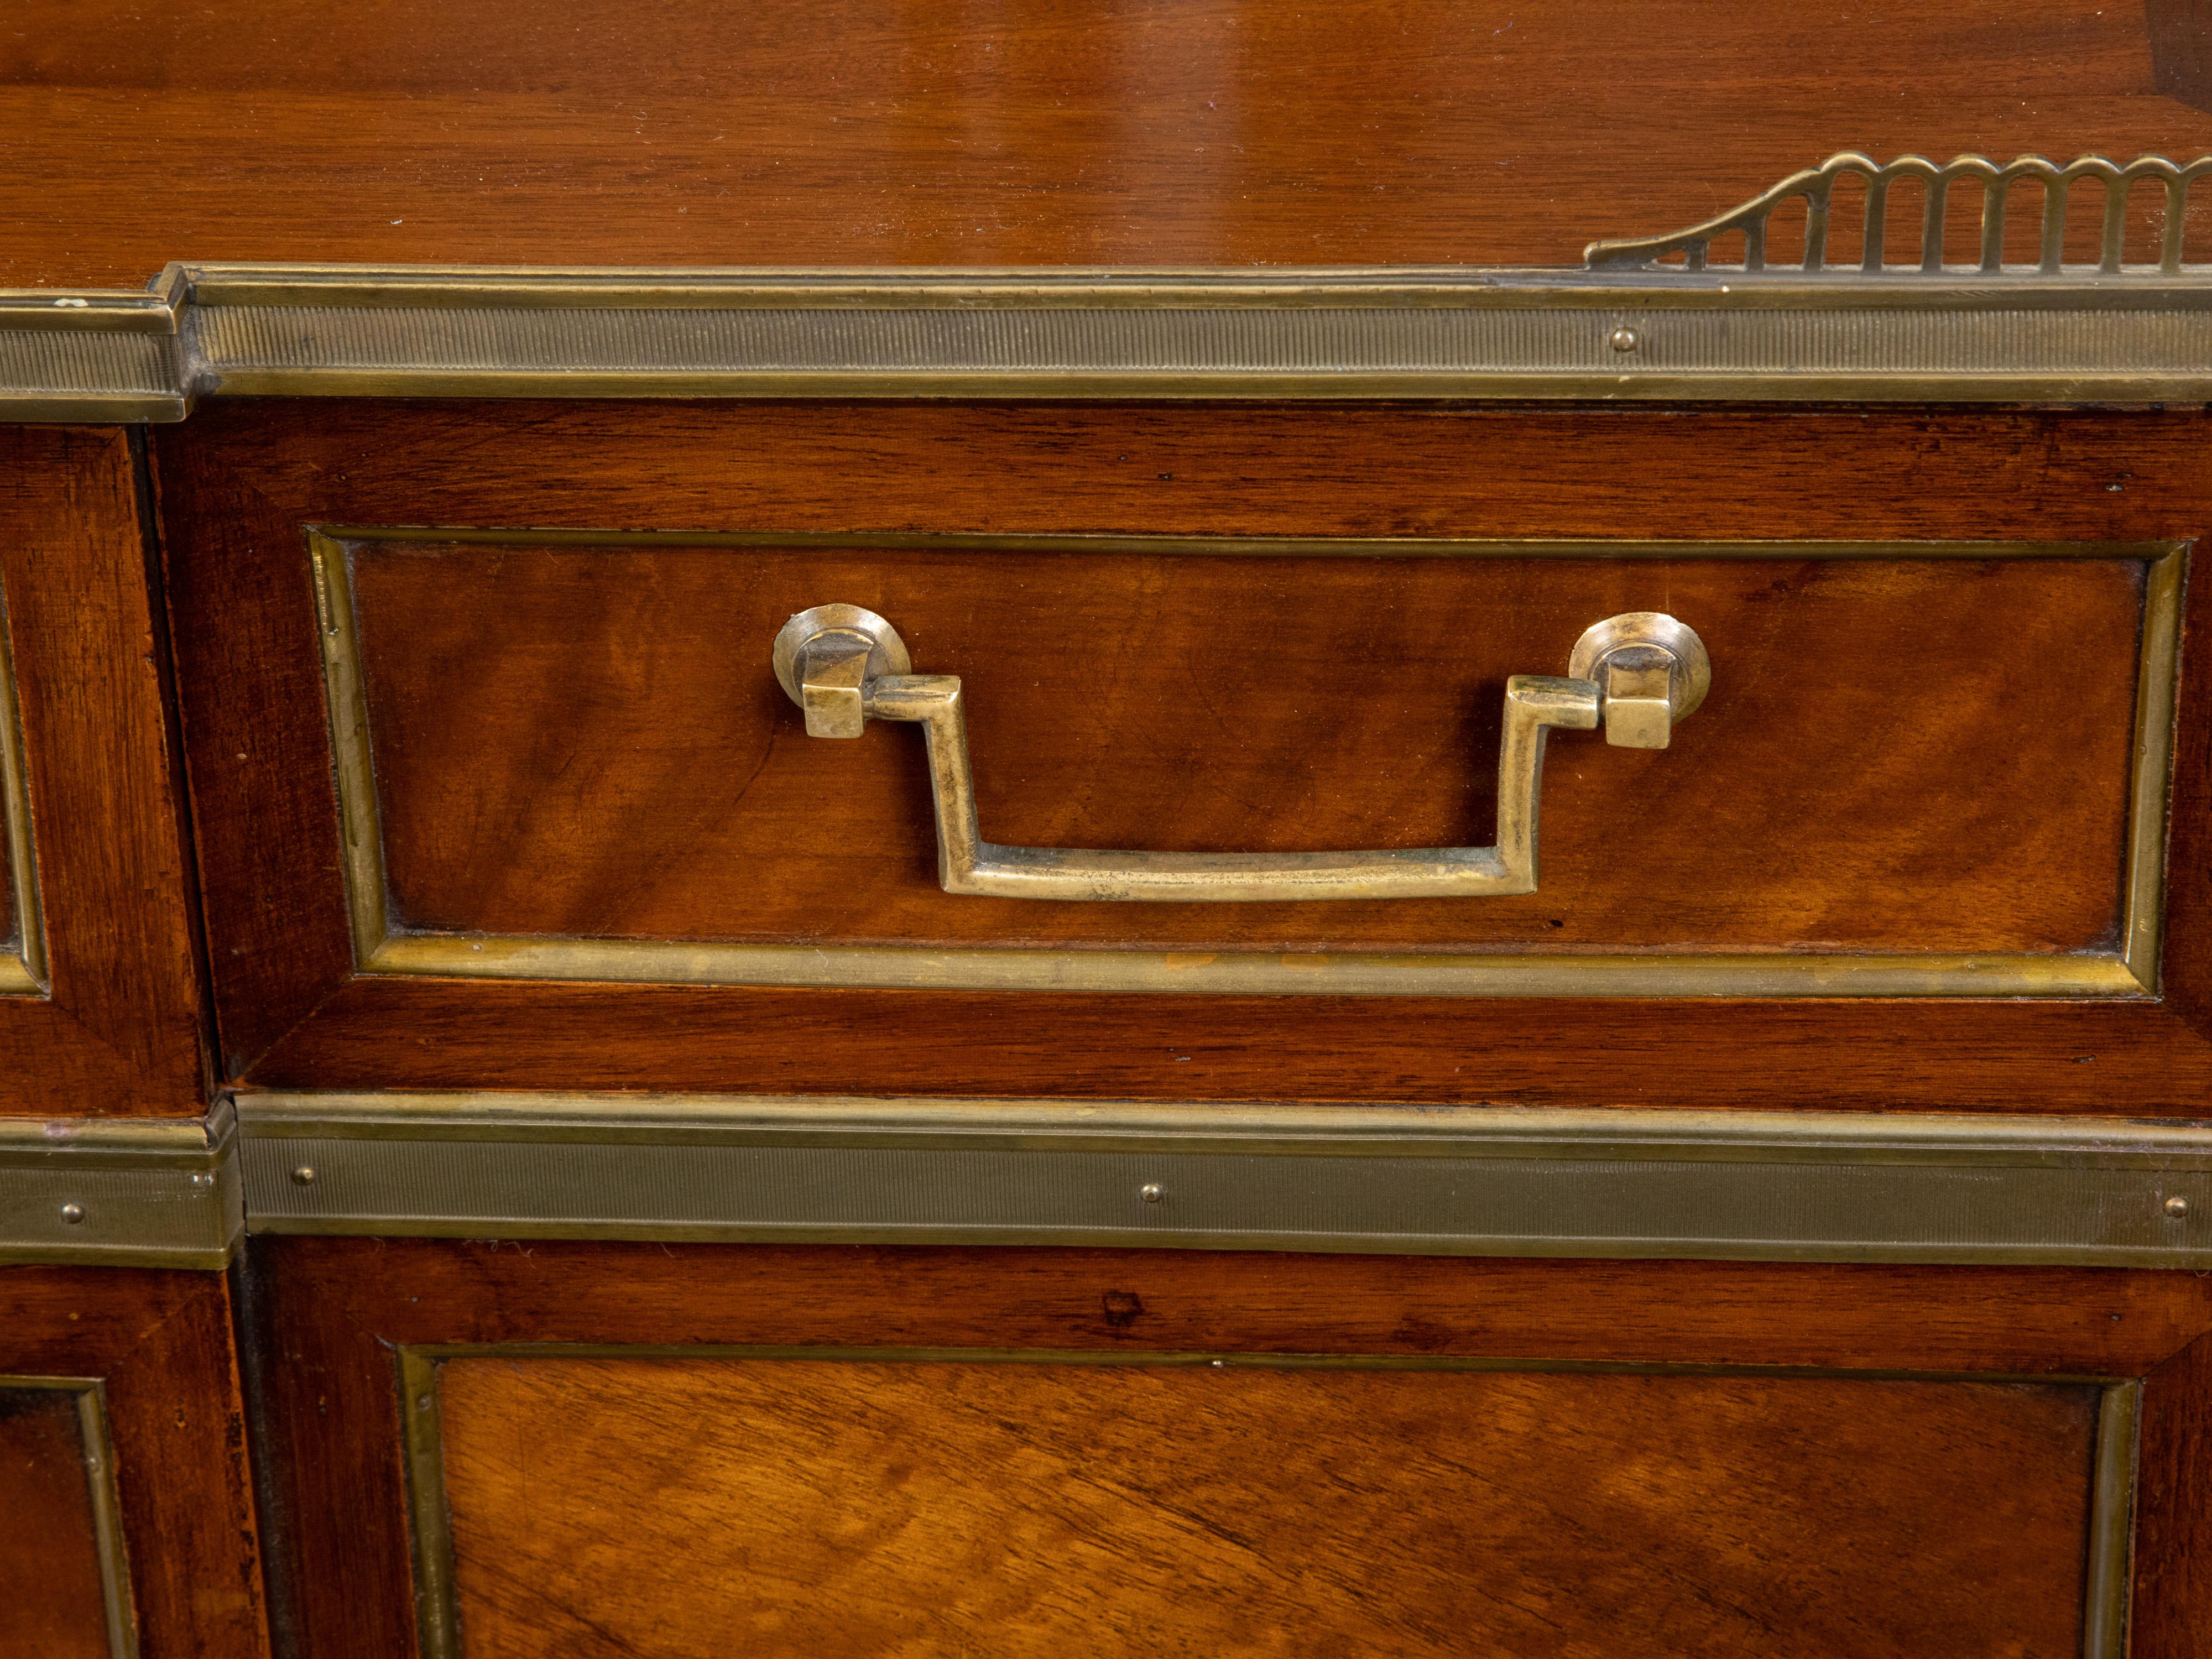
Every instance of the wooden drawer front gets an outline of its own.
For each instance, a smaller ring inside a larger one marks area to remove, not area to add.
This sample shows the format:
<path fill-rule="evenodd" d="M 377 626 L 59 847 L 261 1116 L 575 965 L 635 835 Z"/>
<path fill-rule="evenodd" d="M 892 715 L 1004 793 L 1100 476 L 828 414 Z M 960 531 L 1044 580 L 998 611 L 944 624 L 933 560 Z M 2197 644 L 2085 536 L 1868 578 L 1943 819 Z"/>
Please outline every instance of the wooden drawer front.
<path fill-rule="evenodd" d="M 169 577 L 219 1016 L 233 1080 L 269 1089 L 501 1088 L 1686 1104 L 2191 1112 L 2212 1071 L 2205 954 L 2206 693 L 2180 671 L 2187 558 L 2212 503 L 2195 427 L 2163 414 L 1166 406 L 312 404 L 219 404 L 159 437 Z M 810 737 L 769 660 L 787 618 L 830 603 L 866 607 L 902 629 L 916 676 L 958 677 L 981 834 L 1005 847 L 1291 859 L 1348 849 L 1489 848 L 1497 831 L 1507 682 L 1566 673 L 1578 635 L 1620 613 L 1664 611 L 1697 629 L 1712 656 L 1711 692 L 1661 751 L 1615 746 L 1589 729 L 1552 733 L 1533 892 L 1314 902 L 1088 902 L 944 891 L 924 734 L 879 717 L 854 742 Z"/>
<path fill-rule="evenodd" d="M 2098 1390 L 2086 1387 L 1251 1365 L 1237 1363 L 984 1363 L 955 1353 L 935 1359 L 450 1358 L 438 1373 L 460 1650 L 469 1659 L 519 1659 L 539 1653 L 1007 1654 L 1348 1651 L 1425 1654 L 2078 1653 Z"/>
<path fill-rule="evenodd" d="M 2141 641 L 2170 703 L 2179 556 L 2164 549 L 1694 545 L 1668 557 L 1636 543 L 1553 558 L 1510 543 L 1319 544 L 1246 552 L 1236 540 L 1094 550 L 1026 546 L 675 545 L 619 538 L 442 544 L 331 530 L 318 537 L 342 784 L 356 857 L 355 927 L 365 967 L 386 971 L 720 982 L 1565 994 L 1665 991 L 2142 994 L 2125 966 Z M 769 671 L 767 647 L 786 617 L 825 600 L 852 601 L 895 621 L 923 671 L 961 678 L 984 836 L 1018 846 L 1237 854 L 1489 845 L 1498 816 L 1503 688 L 1515 672 L 1560 673 L 1582 629 L 1615 612 L 1667 611 L 1693 624 L 1714 655 L 1716 689 L 1665 751 L 1610 747 L 1596 733 L 1555 733 L 1542 792 L 1542 884 L 1527 895 L 1272 903 L 1047 902 L 943 892 L 921 737 L 879 720 L 856 743 L 812 740 Z M 2164 779 L 2163 715 L 2145 767 Z"/>
<path fill-rule="evenodd" d="M 1462 1260 L 1159 1251 L 972 1250 L 262 1238 L 249 1246 L 254 1342 L 277 1355 L 263 1401 L 278 1585 L 305 1659 L 517 1659 L 531 1654 L 1234 1652 L 1913 1655 L 1934 1652 L 2164 1659 L 2194 1651 L 2207 1527 L 2199 1436 L 2212 1403 L 2212 1291 L 2183 1273 Z"/>

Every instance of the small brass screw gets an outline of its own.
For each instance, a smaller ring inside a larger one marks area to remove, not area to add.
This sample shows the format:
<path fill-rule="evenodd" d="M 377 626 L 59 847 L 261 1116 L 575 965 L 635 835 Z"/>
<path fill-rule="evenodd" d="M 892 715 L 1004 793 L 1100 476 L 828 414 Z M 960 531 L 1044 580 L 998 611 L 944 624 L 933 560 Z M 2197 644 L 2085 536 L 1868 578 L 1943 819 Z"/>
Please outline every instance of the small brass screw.
<path fill-rule="evenodd" d="M 313 1184 L 317 1177 L 317 1172 L 312 1165 L 302 1164 L 294 1168 L 290 1173 L 290 1178 L 296 1184 L 305 1186 Z"/>
<path fill-rule="evenodd" d="M 1151 1204 L 1157 1204 L 1164 1200 L 1164 1191 L 1161 1183 L 1151 1182 L 1142 1186 L 1139 1190 L 1139 1195 L 1143 1201 Z"/>
<path fill-rule="evenodd" d="M 1640 343 L 1640 337 L 1635 329 L 1626 325 L 1615 330 L 1610 337 L 1610 344 L 1614 351 L 1625 353 L 1637 349 Z"/>
<path fill-rule="evenodd" d="M 82 1224 L 86 1212 L 81 1205 L 74 1202 L 63 1204 L 60 1212 L 62 1220 L 70 1224 Z"/>
<path fill-rule="evenodd" d="M 2189 1208 L 2188 1200 L 2178 1195 L 2167 1198 L 2165 1201 L 2164 1208 L 2168 1217 L 2177 1219 L 2182 1218 L 2187 1214 Z"/>

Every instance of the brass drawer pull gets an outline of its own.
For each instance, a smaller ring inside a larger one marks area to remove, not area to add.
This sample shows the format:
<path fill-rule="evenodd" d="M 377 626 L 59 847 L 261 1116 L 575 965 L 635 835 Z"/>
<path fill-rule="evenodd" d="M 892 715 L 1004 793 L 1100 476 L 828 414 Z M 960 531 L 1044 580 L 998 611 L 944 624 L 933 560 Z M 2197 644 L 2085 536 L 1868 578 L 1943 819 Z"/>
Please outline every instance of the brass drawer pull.
<path fill-rule="evenodd" d="M 1585 631 L 1570 655 L 1570 678 L 1519 675 L 1508 679 L 1499 760 L 1497 845 L 1490 847 L 1303 853 L 1231 854 L 1095 850 L 992 845 L 980 835 L 960 679 L 952 676 L 913 674 L 906 646 L 886 620 L 857 606 L 828 604 L 793 616 L 775 638 L 772 659 L 779 683 L 804 712 L 809 736 L 858 738 L 869 718 L 920 722 L 925 731 L 937 818 L 941 885 L 947 893 L 1070 901 L 1264 902 L 1517 895 L 1535 891 L 1541 769 L 1547 728 L 1595 729 L 1602 721 L 1615 745 L 1666 748 L 1673 723 L 1695 711 L 1710 687 L 1710 659 L 1694 631 L 1662 613 L 1624 613 Z"/>

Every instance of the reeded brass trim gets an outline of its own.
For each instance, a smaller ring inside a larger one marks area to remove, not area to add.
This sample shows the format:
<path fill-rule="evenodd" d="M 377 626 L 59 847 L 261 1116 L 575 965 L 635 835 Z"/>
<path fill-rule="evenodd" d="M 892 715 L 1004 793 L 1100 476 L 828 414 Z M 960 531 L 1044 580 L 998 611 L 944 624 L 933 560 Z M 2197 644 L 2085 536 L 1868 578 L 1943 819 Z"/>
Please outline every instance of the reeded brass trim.
<path fill-rule="evenodd" d="M 96 1557 L 98 1560 L 107 1648 L 112 1659 L 136 1659 L 139 1649 L 125 1537 L 120 1520 L 113 1448 L 109 1429 L 103 1384 L 99 1378 L 0 1375 L 0 1389 L 64 1393 L 73 1396 L 83 1456 Z M 18 1527 L 37 1525 L 37 1516 L 10 1516 L 10 1524 Z"/>
<path fill-rule="evenodd" d="M 4 840 L 17 942 L 13 954 L 0 952 L 0 994 L 44 995 L 48 980 L 45 920 L 40 898 L 24 744 L 15 672 L 9 613 L 4 590 L 0 590 L 0 838 Z"/>
<path fill-rule="evenodd" d="M 0 1261 L 215 1268 L 227 1266 L 245 1230 L 241 1177 L 235 1152 L 235 1115 L 224 1099 L 204 1120 L 0 1119 Z"/>
<path fill-rule="evenodd" d="M 1261 539 L 653 532 L 317 526 L 307 537 L 322 645 L 347 896 L 356 965 L 364 973 L 455 977 L 646 983 L 1267 994 L 1575 997 L 2014 997 L 2139 998 L 2155 994 L 2162 924 L 2166 813 L 2186 548 L 2183 544 L 1820 543 L 1638 543 Z M 450 541 L 471 544 L 878 546 L 1078 552 L 1087 550 L 1497 557 L 2112 558 L 2146 564 L 2121 939 L 2113 951 L 2041 953 L 1355 953 L 781 945 L 405 932 L 392 929 L 350 571 L 350 546 L 386 540 Z"/>
<path fill-rule="evenodd" d="M 2212 1267 L 2212 1126 L 2001 1116 L 1400 1107 L 546 1094 L 503 1092 L 244 1095 L 238 1103 L 250 1231 L 348 1235 L 1124 1245 L 1382 1253 Z"/>
<path fill-rule="evenodd" d="M 2131 1514 L 2134 1462 L 2133 1412 L 2125 1411 L 2126 1439 L 2107 1431 L 2121 1418 L 2113 1396 L 2141 1389 L 2130 1380 L 2037 1375 L 1796 1367 L 1692 1365 L 1442 1356 L 1255 1353 L 1234 1351 L 1052 1350 L 696 1345 L 502 1344 L 403 1346 L 396 1349 L 421 1659 L 460 1659 L 465 1649 L 460 1631 L 441 1425 L 441 1367 L 455 1358 L 719 1359 L 751 1363 L 1012 1364 L 1244 1370 L 1365 1370 L 1526 1375 L 1560 1374 L 1676 1377 L 1735 1376 L 1838 1378 L 1877 1382 L 2064 1385 L 2103 1382 L 2099 1431 L 2090 1470 L 2092 1567 L 2087 1580 L 2083 1613 L 2085 1659 L 2123 1659 L 2124 1638 L 2129 1591 L 2129 1540 L 2124 1531 L 2114 1536 L 2112 1516 Z"/>

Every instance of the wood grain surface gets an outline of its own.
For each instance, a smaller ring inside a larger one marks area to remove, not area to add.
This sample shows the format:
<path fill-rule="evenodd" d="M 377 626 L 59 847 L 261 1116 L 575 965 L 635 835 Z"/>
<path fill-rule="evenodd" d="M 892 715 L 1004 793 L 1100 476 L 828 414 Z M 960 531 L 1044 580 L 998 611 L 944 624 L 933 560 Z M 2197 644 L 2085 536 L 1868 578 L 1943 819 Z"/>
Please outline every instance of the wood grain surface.
<path fill-rule="evenodd" d="M 1115 1654 L 1344 1652 L 1443 1655 L 1912 1654 L 1969 1651 L 2060 1656 L 2079 1651 L 2096 1389 L 2081 1386 L 1224 1366 L 588 1358 L 447 1360 L 438 1384 L 459 1619 L 471 1659 L 545 1655 Z"/>
<path fill-rule="evenodd" d="M 2142 1432 L 2138 1462 L 2136 1547 L 2141 1558 L 2131 1610 L 2130 1659 L 2183 1659 L 2201 1651 L 2212 1603 L 2212 1338 L 2200 1338 L 2149 1374 L 2144 1384 Z"/>
<path fill-rule="evenodd" d="M 2146 1004 L 1430 1000 L 776 991 L 356 978 L 349 947 L 306 527 L 374 524 L 735 531 L 1510 537 L 2190 541 L 2205 526 L 2212 477 L 2201 414 L 2148 412 L 802 404 L 217 404 L 158 436 L 174 624 L 223 1041 L 230 1075 L 256 1086 L 596 1087 L 1229 1099 L 1270 1097 L 2113 1112 L 2197 1116 L 2212 1073 L 2208 1017 L 2212 759 L 2197 734 L 2212 724 L 2212 678 L 2185 668 L 2172 818 L 2163 1002 Z M 2019 737 L 1954 751 L 1932 793 L 2054 805 L 2072 784 L 2018 782 Z M 1967 674 L 1993 690 L 2008 625 L 2039 626 L 2014 604 L 1991 607 L 1990 643 Z M 1610 781 L 1645 758 L 1594 744 L 1568 765 Z M 1702 712 L 1649 770 L 1697 757 Z M 1841 879 L 1813 908 L 1846 916 L 1858 893 Z M 540 757 L 551 799 L 565 789 L 556 737 Z M 904 732 L 878 730 L 846 750 L 892 755 Z M 509 780 L 518 762 L 487 744 L 477 763 Z M 1994 850 L 2024 830 L 1977 825 Z M 1020 784 L 1004 765 L 984 771 L 994 790 Z M 2200 627 L 2212 592 L 2200 581 L 2190 605 Z M 1726 729 L 1723 679 L 1707 730 Z M 633 878 L 599 863 L 611 896 Z M 1802 586 L 1761 612 L 1784 619 Z"/>
<path fill-rule="evenodd" d="M 397 925 L 425 931 L 775 942 L 1112 945 L 1177 949 L 2053 951 L 2112 946 L 2123 880 L 2143 566 L 2115 561 L 1529 560 L 729 549 L 460 547 L 362 542 L 351 559 L 388 880 Z M 923 671 L 962 678 L 984 836 L 1009 845 L 1230 852 L 1491 844 L 1504 685 L 1513 672 L 1559 673 L 1583 629 L 1620 611 L 1667 611 L 1696 627 L 1718 665 L 1716 690 L 1667 751 L 1617 750 L 1598 736 L 1555 735 L 1543 779 L 1542 890 L 1481 901 L 1257 905 L 1041 903 L 943 894 L 921 734 L 880 722 L 859 743 L 810 742 L 767 657 L 785 617 L 831 599 L 890 617 Z"/>
<path fill-rule="evenodd" d="M 0 1079 L 0 1112 L 38 1115 L 199 1114 L 210 1097 L 180 775 L 162 676 L 166 633 L 158 634 L 129 438 L 121 429 L 0 427 L 0 590 L 4 590 L 27 758 L 27 789 L 48 948 L 51 995 L 0 997 L 0 1046 L 10 1060 Z"/>
<path fill-rule="evenodd" d="M 660 1624 L 584 1565 L 632 1547 L 630 1576 L 665 1574 L 678 1547 L 641 1545 L 675 1522 L 622 1497 L 664 1468 L 672 1508 L 775 1482 L 801 1515 L 849 1514 L 848 1543 L 887 1539 L 902 1501 L 961 1491 L 1013 1516 L 1023 1552 L 1045 1556 L 1079 1516 L 1160 1532 L 1236 1511 L 1226 1529 L 1292 1550 L 1280 1507 L 1303 1516 L 1335 1436 L 1379 1423 L 1455 1508 L 1370 1513 L 1408 1576 L 1434 1565 L 1435 1532 L 1506 1536 L 1540 1505 L 1562 1561 L 1585 1527 L 1644 1528 L 1673 1488 L 1705 1494 L 1704 1517 L 1636 1551 L 1597 1549 L 1586 1576 L 1595 1595 L 1664 1562 L 1682 1569 L 1665 1605 L 1723 1631 L 1744 1611 L 1726 1595 L 1759 1577 L 1724 1540 L 1736 1516 L 1780 1572 L 1802 1559 L 1809 1604 L 1844 1630 L 1855 1614 L 1822 1595 L 1806 1526 L 1825 1516 L 1839 1544 L 1898 1522 L 1897 1547 L 1856 1586 L 1866 1618 L 1941 1618 L 1972 1589 L 1916 1564 L 1983 1559 L 1994 1514 L 2057 1515 L 2056 1501 L 1994 1471 L 2079 1467 L 2070 1390 L 2016 1392 L 1971 1380 L 2145 1376 L 2212 1328 L 2212 1287 L 2188 1274 L 2105 1271 L 1397 1258 L 1134 1251 L 688 1246 L 261 1237 L 251 1245 L 251 1341 L 266 1383 L 264 1442 L 275 1582 L 302 1659 L 390 1659 L 415 1651 L 395 1346 L 550 1344 L 1088 1350 L 1102 1358 L 1166 1352 L 1363 1355 L 1673 1367 L 1811 1366 L 1841 1377 L 1460 1377 L 1331 1382 L 1262 1417 L 1231 1402 L 1256 1374 L 1158 1382 L 1156 1371 L 984 1378 L 973 1410 L 951 1402 L 944 1382 L 883 1382 L 885 1414 L 871 1417 L 851 1372 L 809 1363 L 804 1387 L 745 1380 L 710 1354 L 611 1364 L 514 1352 L 476 1360 L 452 1425 L 471 1641 L 573 1631 L 576 1651 L 685 1651 L 687 1621 L 730 1581 L 696 1569 L 750 1540 L 788 1564 L 821 1540 L 796 1527 L 763 1536 L 738 1503 L 682 1534 L 686 1593 L 661 1598 Z M 2144 1444 L 2186 1446 L 2180 1468 L 2197 1479 L 2206 1402 L 2200 1391 L 2149 1391 Z M 2170 1629 L 2212 1616 L 2196 1567 L 2164 1554 L 2141 1565 L 2164 1575 Z M 1403 1475 L 1378 1459 L 1330 1489 L 1331 1501 L 1364 1506 Z M 1137 1469 L 1121 1454 L 1151 1424 L 1150 1445 L 1193 1449 Z M 2033 1530 L 1986 1559 L 1996 1583 L 2039 1546 Z M 1194 1560 L 1225 1561 L 1236 1542 L 1216 1533 L 1176 1547 Z M 754 1413 L 743 1462 L 720 1454 L 741 1404 Z M 1781 1650 L 1821 1651 L 1792 1628 L 1778 1609 L 1765 1638 Z M 905 1459 L 872 1458 L 873 1437 L 896 1418 Z M 1889 1384 L 1863 1372 L 1960 1374 L 1959 1383 Z M 562 1565 L 501 1578 L 501 1563 L 555 1562 L 564 1536 L 576 1546 Z M 1454 1476 L 1436 1459 L 1480 1444 L 1485 1459 Z M 1155 1390 L 1206 1389 L 1230 1384 L 1176 1411 Z M 920 1532 L 902 1560 L 960 1547 Z M 1698 1483 L 1728 1468 L 1744 1473 L 1736 1495 Z M 1905 1456 L 1872 1443 L 1885 1425 L 1919 1449 Z M 1528 1617 L 1557 1581 L 1494 1617 Z M 504 1506 L 532 1480 L 534 1522 Z M 2066 1624 L 2022 1651 L 2066 1650 Z M 611 1635 L 565 1625 L 615 1611 Z M 825 1496 L 799 1491 L 810 1467 L 834 1482 Z M 957 1432 L 970 1463 L 931 1455 Z M 1876 1637 L 1826 1651 L 1893 1652 Z M 2001 1644 L 1936 1643 L 1938 1650 L 2005 1651 Z M 1194 1619 L 1223 1605 L 1194 1589 Z M 1753 1531 L 1753 1493 L 1777 1493 Z M 2077 1584 L 2078 1557 L 2049 1569 Z M 1943 1525 L 1912 1533 L 1905 1510 Z"/>
<path fill-rule="evenodd" d="M 0 1269 L 0 1374 L 98 1378 L 106 1406 L 123 1540 L 128 1560 L 141 1659 L 253 1659 L 269 1653 L 257 1518 L 246 1463 L 243 1404 L 227 1279 L 222 1274 L 188 1271 L 11 1267 Z M 15 1571 L 17 1542 L 43 1523 L 13 1507 L 0 1546 L 0 1579 Z M 72 1650 L 11 1646 L 10 1653 Z"/>
<path fill-rule="evenodd" d="M 18 0 L 0 43 L 0 116 L 10 163 L 0 178 L 0 283 L 140 285 L 167 259 L 639 264 L 1576 264 L 1591 237 L 1652 234 L 1697 222 L 1843 148 L 1876 154 L 2196 155 L 2212 146 L 2212 119 L 2154 79 L 2151 33 L 2140 7 L 2050 0 L 1866 12 L 1838 0 L 1783 8 L 1746 0 L 1407 7 L 1383 0 L 1324 6 L 1200 0 L 1091 0 L 1021 13 L 878 0 L 638 8 L 613 0 L 528 8 L 380 0 L 332 14 L 242 0 L 210 13 L 102 0 Z"/>
<path fill-rule="evenodd" d="M 5 1539 L 0 1545 L 0 1650 L 67 1659 L 111 1659 L 100 1562 L 76 1391 L 16 1386 L 0 1382 L 0 1511 L 10 1518 Z"/>

